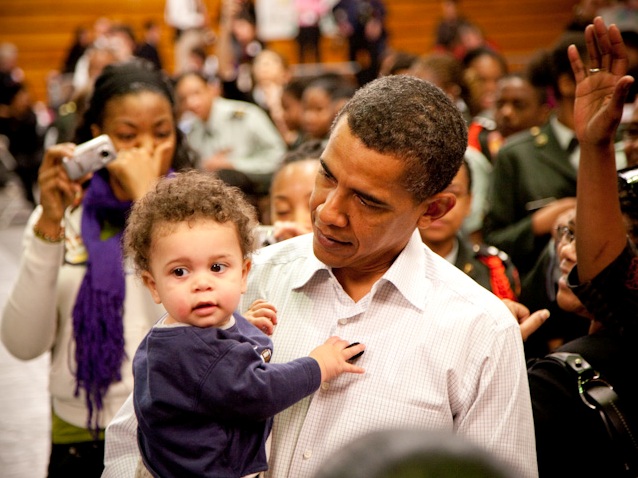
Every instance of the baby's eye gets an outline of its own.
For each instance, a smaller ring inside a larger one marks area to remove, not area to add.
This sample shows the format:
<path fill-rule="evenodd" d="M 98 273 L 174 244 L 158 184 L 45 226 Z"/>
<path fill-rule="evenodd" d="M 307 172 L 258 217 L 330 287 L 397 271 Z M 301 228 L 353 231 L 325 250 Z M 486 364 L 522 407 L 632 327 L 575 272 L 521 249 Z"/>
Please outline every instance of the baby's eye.
<path fill-rule="evenodd" d="M 227 268 L 227 266 L 219 263 L 214 263 L 211 267 L 211 271 L 215 272 L 220 273 L 226 270 Z"/>
<path fill-rule="evenodd" d="M 187 270 L 183 268 L 177 268 L 172 271 L 172 274 L 177 277 L 182 277 L 186 275 L 187 274 Z"/>

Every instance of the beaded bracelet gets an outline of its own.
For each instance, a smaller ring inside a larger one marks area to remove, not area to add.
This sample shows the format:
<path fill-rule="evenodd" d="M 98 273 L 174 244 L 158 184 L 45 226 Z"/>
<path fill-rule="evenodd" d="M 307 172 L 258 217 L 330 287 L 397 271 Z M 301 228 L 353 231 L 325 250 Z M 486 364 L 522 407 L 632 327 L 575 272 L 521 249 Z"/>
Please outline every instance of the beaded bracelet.
<path fill-rule="evenodd" d="M 59 235 L 55 237 L 50 236 L 46 234 L 39 229 L 36 224 L 33 228 L 33 232 L 35 236 L 44 241 L 50 243 L 58 243 L 62 242 L 65 238 L 65 233 L 64 228 L 61 228 Z"/>

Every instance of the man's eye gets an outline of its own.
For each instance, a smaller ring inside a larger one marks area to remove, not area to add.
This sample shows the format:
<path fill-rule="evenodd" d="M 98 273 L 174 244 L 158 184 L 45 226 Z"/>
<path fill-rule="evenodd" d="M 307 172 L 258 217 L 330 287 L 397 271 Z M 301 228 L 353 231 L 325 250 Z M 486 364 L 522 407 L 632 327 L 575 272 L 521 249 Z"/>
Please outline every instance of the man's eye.
<path fill-rule="evenodd" d="M 216 263 L 211 266 L 211 271 L 220 273 L 221 272 L 225 271 L 227 268 L 227 266 L 222 264 Z"/>
<path fill-rule="evenodd" d="M 379 207 L 375 204 L 365 199 L 360 196 L 357 196 L 357 197 L 359 201 L 365 208 L 375 209 Z"/>

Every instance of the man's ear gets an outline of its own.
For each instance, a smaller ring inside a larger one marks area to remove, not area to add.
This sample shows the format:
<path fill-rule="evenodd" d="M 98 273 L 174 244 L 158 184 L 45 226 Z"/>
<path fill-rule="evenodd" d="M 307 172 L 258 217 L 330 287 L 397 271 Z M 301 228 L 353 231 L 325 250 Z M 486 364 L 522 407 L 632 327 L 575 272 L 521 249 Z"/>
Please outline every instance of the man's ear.
<path fill-rule="evenodd" d="M 242 267 L 241 292 L 242 294 L 246 292 L 247 288 L 247 277 L 252 265 L 252 261 L 249 259 L 245 259 Z"/>
<path fill-rule="evenodd" d="M 420 217 L 417 226 L 419 228 L 426 228 L 434 221 L 442 217 L 456 205 L 456 196 L 450 192 L 442 192 L 433 196 L 425 201 L 426 205 L 426 210 Z"/>
<path fill-rule="evenodd" d="M 156 283 L 152 275 L 149 271 L 144 271 L 141 275 L 144 284 L 149 290 L 155 303 L 161 304 L 161 299 L 159 295 L 157 290 Z"/>

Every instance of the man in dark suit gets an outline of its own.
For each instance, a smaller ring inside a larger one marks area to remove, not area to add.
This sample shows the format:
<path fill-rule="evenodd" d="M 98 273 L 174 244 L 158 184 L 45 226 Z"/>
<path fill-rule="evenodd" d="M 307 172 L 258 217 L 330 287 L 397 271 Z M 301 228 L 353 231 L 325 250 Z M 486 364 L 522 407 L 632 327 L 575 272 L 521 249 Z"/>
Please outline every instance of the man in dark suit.
<path fill-rule="evenodd" d="M 574 140 L 573 123 L 573 109 L 575 82 L 567 56 L 567 47 L 573 43 L 582 51 L 586 51 L 583 34 L 575 34 L 564 37 L 540 64 L 551 65 L 550 74 L 545 76 L 553 89 L 557 103 L 553 116 L 543 125 L 511 136 L 499 151 L 491 179 L 491 190 L 489 196 L 489 207 L 484 223 L 484 234 L 485 240 L 508 253 L 521 274 L 525 274 L 531 269 L 549 240 L 552 227 L 558 216 L 575 205 L 578 147 Z"/>

